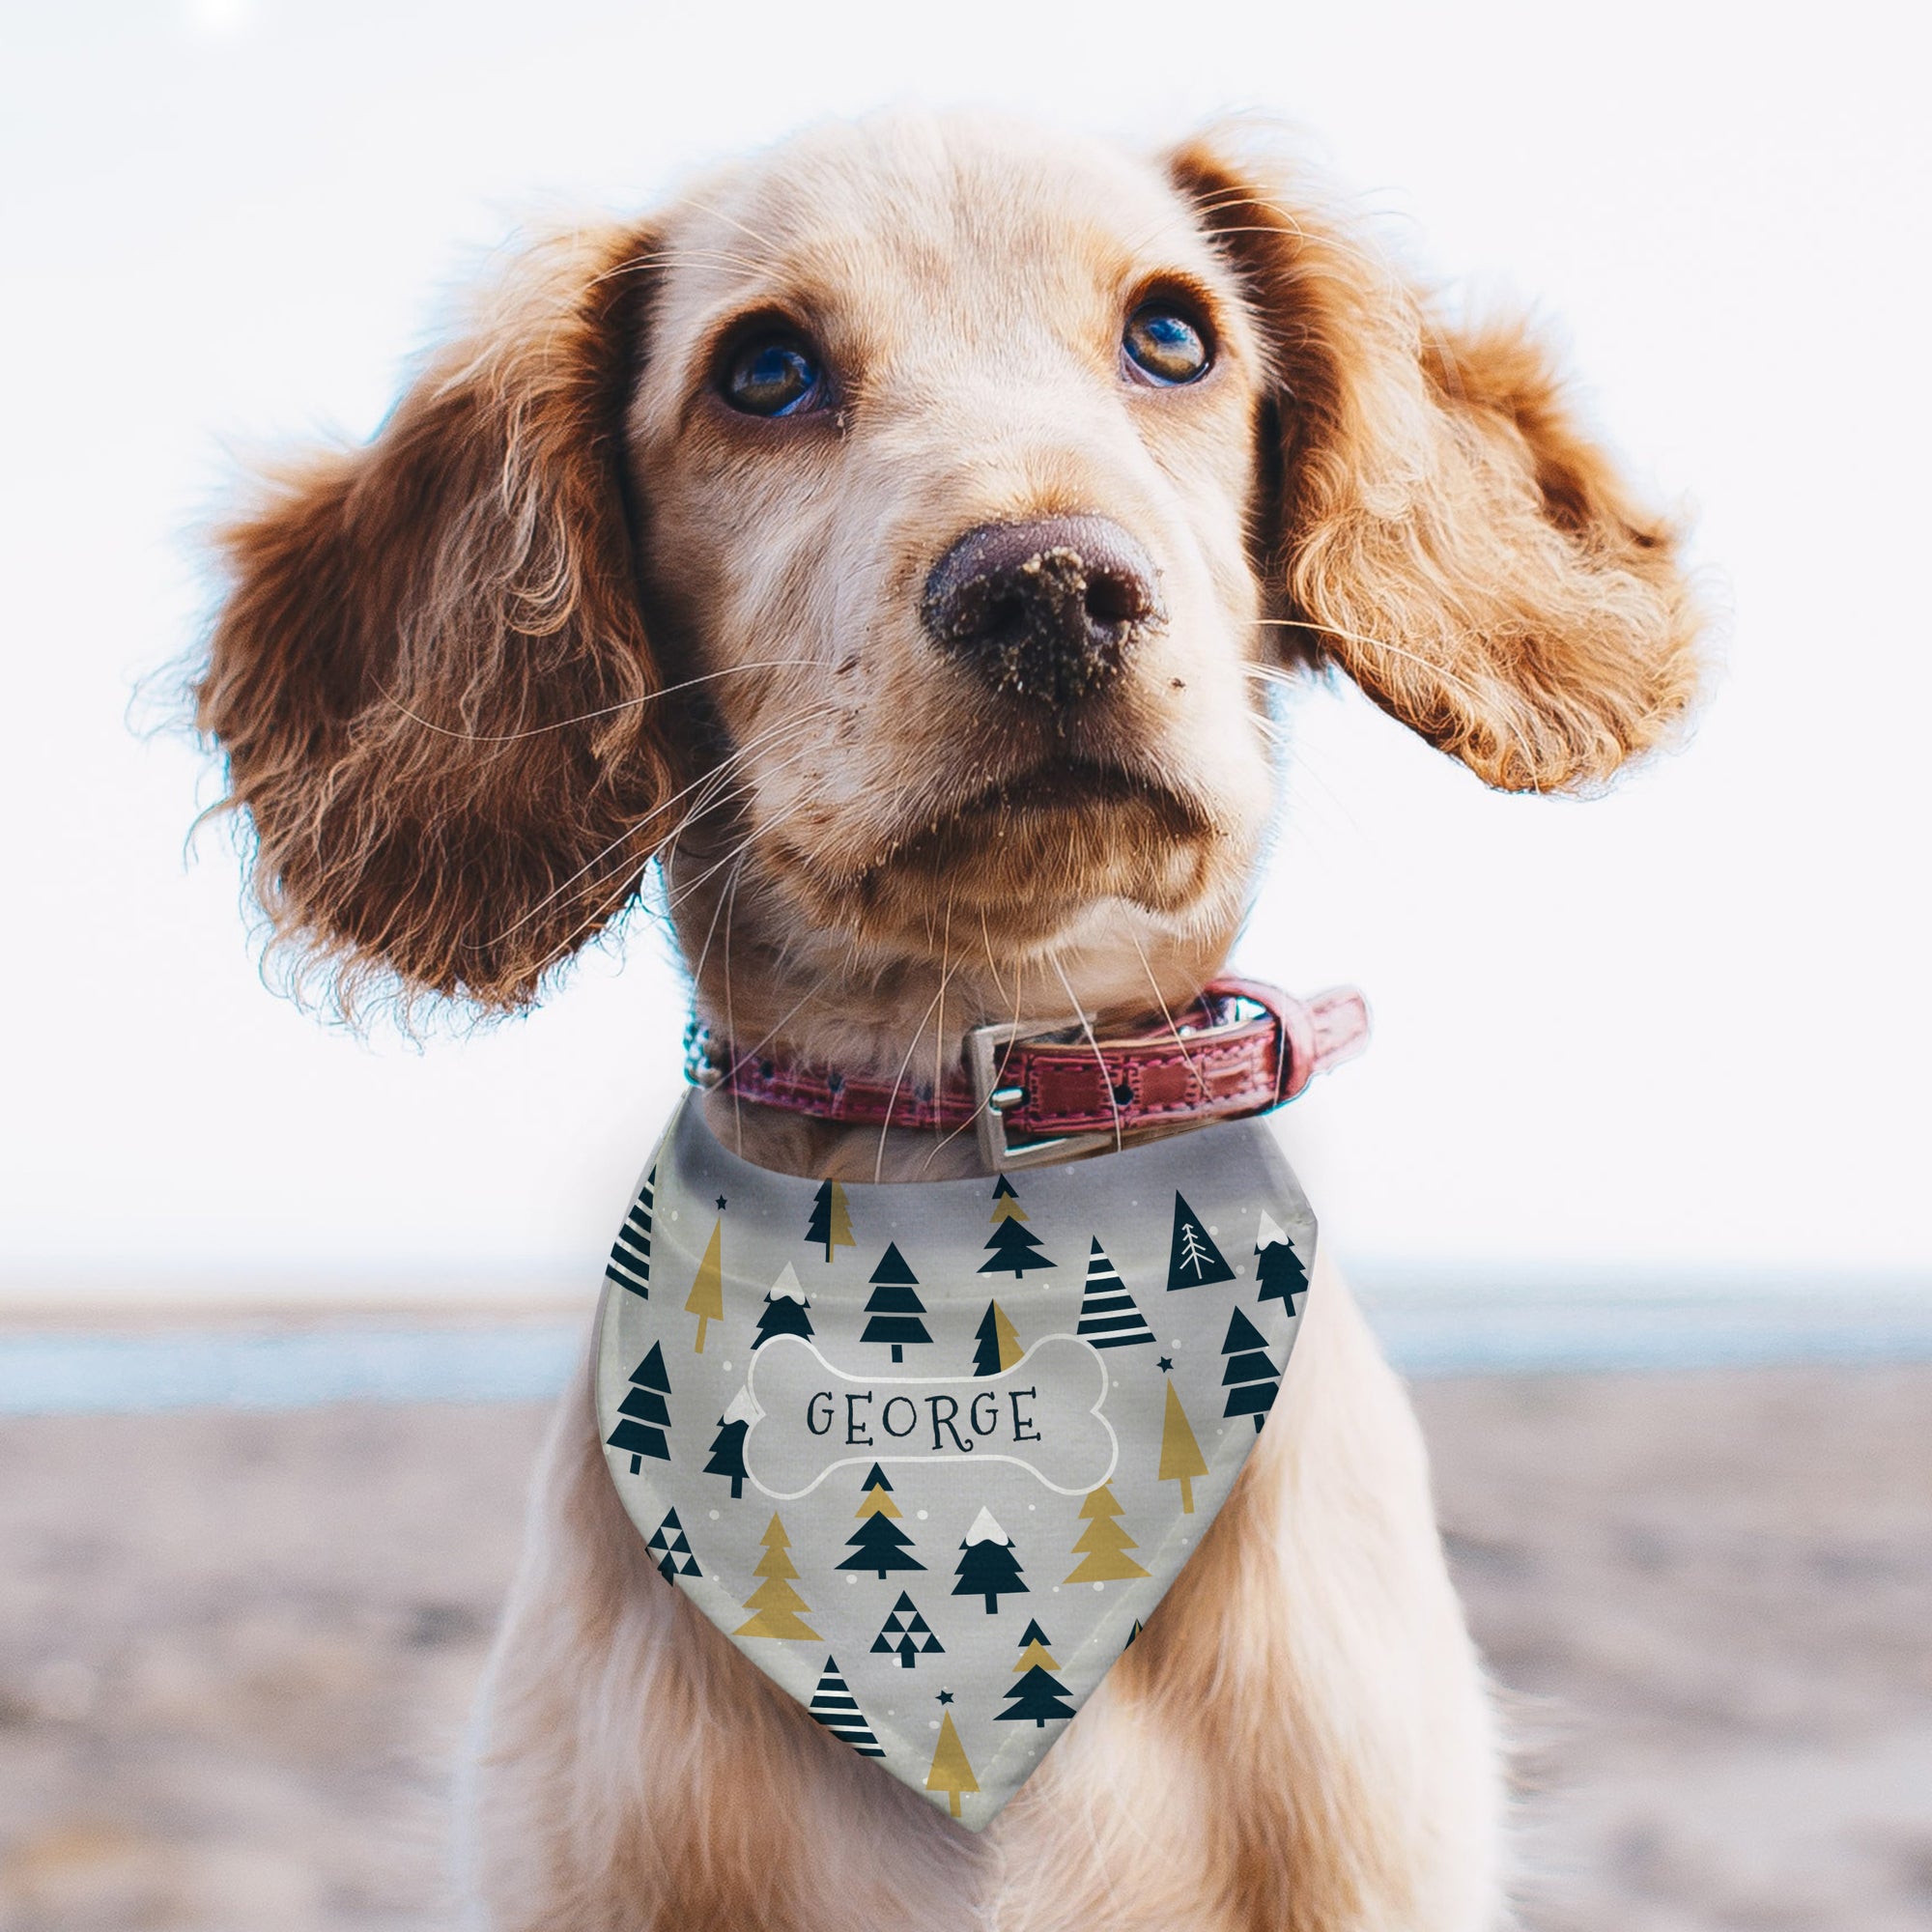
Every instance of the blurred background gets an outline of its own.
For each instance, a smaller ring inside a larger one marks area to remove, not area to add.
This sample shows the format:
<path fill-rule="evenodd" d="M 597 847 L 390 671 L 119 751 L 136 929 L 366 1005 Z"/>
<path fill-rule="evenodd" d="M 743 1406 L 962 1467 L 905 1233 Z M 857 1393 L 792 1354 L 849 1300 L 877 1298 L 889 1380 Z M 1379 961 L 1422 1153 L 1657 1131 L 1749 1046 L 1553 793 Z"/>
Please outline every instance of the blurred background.
<path fill-rule="evenodd" d="M 365 438 L 469 283 L 534 218 L 647 206 L 692 169 L 815 118 L 891 103 L 993 103 L 1152 145 L 1229 109 L 1283 116 L 1398 251 L 1476 309 L 1528 306 L 1565 347 L 1591 413 L 1655 494 L 1690 514 L 1727 667 L 1691 745 L 1591 805 L 1494 797 L 1339 686 L 1299 702 L 1283 830 L 1240 963 L 1297 990 L 1351 980 L 1377 1007 L 1376 1050 L 1293 1108 L 1283 1130 L 1310 1194 L 1424 1406 L 1459 1578 L 1526 1736 L 1525 1920 L 1551 1928 L 1801 1927 L 1887 1932 L 1932 1918 L 1932 1286 L 1923 728 L 1932 696 L 1922 569 L 1932 403 L 1924 352 L 1932 184 L 1923 12 L 1899 7 L 1404 5 L 826 6 L 237 0 L 42 8 L 0 0 L 0 233 L 6 241 L 5 788 L 12 914 L 0 1206 L 0 1928 L 442 1925 L 441 1780 L 507 1568 L 543 1400 L 562 1381 L 634 1173 L 676 1090 L 683 993 L 659 932 L 639 918 L 526 1022 L 359 1039 L 297 1011 L 262 984 L 225 834 L 185 837 L 214 777 L 180 736 L 143 736 L 134 682 L 192 644 L 212 592 L 196 540 L 250 455 L 321 433 Z"/>

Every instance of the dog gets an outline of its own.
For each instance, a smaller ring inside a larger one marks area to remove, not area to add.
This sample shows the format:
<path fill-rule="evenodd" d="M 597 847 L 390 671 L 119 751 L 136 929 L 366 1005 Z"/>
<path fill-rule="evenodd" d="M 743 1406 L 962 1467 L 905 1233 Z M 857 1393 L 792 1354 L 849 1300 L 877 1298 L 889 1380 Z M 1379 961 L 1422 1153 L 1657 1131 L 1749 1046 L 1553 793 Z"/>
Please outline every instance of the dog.
<path fill-rule="evenodd" d="M 229 578 L 196 698 L 252 838 L 253 889 L 283 945 L 351 1010 L 386 990 L 500 1013 L 526 1007 L 658 876 L 701 1018 L 723 1037 L 890 1081 L 943 1079 L 978 1022 L 1178 1010 L 1221 968 L 1255 887 L 1276 790 L 1275 688 L 1331 668 L 1492 787 L 1587 793 L 1677 731 L 1698 685 L 1697 621 L 1674 524 L 1641 505 L 1568 404 L 1550 358 L 1521 326 L 1455 326 L 1314 185 L 1243 129 L 1210 131 L 1159 157 L 986 118 L 906 116 L 821 128 L 702 181 L 657 214 L 581 227 L 533 246 L 459 340 L 431 358 L 369 446 L 309 455 L 275 473 L 223 535 Z M 490 1671 L 469 1797 L 469 1885 L 492 1932 L 849 1932 L 856 1927 L 1475 1932 L 1506 1917 L 1504 1763 L 1495 1715 L 1444 1567 L 1416 1425 L 1346 1289 L 1323 1258 L 1281 1401 L 1226 1506 L 1148 1626 L 992 1828 L 975 1836 L 829 1736 L 663 1581 L 614 1493 L 583 1378 L 561 1406 L 537 1479 L 524 1559 Z M 890 1181 L 984 1172 L 974 1137 L 845 1125 L 710 1094 L 717 1134 L 756 1164 L 799 1176 Z"/>

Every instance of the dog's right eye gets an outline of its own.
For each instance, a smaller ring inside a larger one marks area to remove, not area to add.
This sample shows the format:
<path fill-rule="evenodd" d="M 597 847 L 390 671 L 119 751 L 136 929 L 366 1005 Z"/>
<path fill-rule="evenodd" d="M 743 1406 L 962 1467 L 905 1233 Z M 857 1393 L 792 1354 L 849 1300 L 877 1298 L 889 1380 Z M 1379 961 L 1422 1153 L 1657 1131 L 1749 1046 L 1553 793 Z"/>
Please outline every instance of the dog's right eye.
<path fill-rule="evenodd" d="M 747 414 L 771 417 L 794 414 L 810 408 L 821 399 L 824 386 L 823 373 L 810 354 L 790 337 L 754 337 L 735 349 L 726 361 L 721 384 L 723 394 L 731 407 Z"/>

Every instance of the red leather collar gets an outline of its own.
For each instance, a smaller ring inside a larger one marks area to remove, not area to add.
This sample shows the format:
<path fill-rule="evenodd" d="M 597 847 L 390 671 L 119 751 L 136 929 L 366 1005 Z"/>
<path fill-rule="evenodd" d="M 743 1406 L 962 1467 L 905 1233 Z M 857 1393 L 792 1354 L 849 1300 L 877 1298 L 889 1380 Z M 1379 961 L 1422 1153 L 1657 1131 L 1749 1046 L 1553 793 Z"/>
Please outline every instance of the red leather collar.
<path fill-rule="evenodd" d="M 966 1066 L 940 1085 L 838 1073 L 757 1051 L 742 1053 L 697 1030 L 690 1037 L 687 1066 L 693 1082 L 733 1093 L 742 1098 L 839 1122 L 941 1129 L 976 1126 L 990 1166 L 1009 1167 L 1101 1144 L 1151 1126 L 1197 1123 L 1264 1112 L 1298 1095 L 1314 1077 L 1364 1050 L 1370 1024 L 1365 999 L 1355 988 L 1329 989 L 1301 1002 L 1261 982 L 1230 978 L 1211 982 L 1193 1006 L 1122 1035 L 1101 1033 L 1082 1017 L 1016 1028 L 992 1023 L 967 1034 Z"/>

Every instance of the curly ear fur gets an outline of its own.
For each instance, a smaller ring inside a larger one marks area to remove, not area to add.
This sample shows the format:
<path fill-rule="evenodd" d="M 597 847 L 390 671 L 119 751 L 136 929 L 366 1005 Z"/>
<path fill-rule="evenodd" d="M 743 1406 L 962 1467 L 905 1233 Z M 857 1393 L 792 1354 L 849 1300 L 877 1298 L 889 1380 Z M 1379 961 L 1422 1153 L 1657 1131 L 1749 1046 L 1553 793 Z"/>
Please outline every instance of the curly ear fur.
<path fill-rule="evenodd" d="M 1518 327 L 1463 332 L 1444 328 L 1384 265 L 1208 141 L 1170 156 L 1172 176 L 1242 277 L 1273 357 L 1279 454 L 1262 546 L 1289 653 L 1337 662 L 1376 703 L 1502 790 L 1588 791 L 1670 734 L 1696 696 L 1695 616 L 1678 559 L 1678 530 L 1634 502 L 1609 461 L 1574 423 L 1548 355 Z"/>
<path fill-rule="evenodd" d="M 220 535 L 232 583 L 195 690 L 198 723 L 227 753 L 228 808 L 246 812 L 254 833 L 253 889 L 282 939 L 331 964 L 343 1007 L 372 979 L 503 1010 L 529 1003 L 545 971 L 599 932 L 630 895 L 650 852 L 649 829 L 672 788 L 671 758 L 650 699 L 660 683 L 642 627 L 624 497 L 621 423 L 639 334 L 643 237 L 617 226 L 556 240 L 532 251 L 466 340 L 435 358 L 368 448 L 316 454 L 272 478 L 261 502 Z"/>

